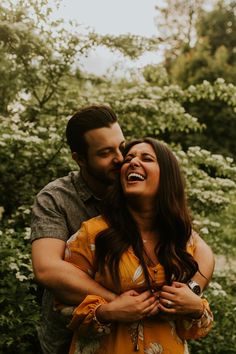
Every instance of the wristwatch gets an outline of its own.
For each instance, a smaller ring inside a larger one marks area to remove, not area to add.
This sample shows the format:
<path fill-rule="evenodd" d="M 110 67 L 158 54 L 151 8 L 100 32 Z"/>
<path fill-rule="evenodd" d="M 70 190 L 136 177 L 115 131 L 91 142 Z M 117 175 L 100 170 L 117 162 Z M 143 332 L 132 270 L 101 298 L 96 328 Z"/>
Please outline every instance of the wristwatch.
<path fill-rule="evenodd" d="M 189 280 L 187 283 L 188 287 L 197 295 L 200 296 L 201 294 L 201 288 L 199 284 L 195 281 L 193 280 Z"/>

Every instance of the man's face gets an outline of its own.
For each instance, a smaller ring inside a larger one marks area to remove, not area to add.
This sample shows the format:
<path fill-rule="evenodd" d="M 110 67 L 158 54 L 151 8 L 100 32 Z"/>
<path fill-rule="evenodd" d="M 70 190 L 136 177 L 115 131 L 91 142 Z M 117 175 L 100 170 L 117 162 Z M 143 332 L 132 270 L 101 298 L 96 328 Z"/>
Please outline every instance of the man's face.
<path fill-rule="evenodd" d="M 87 153 L 87 157 L 83 164 L 84 174 L 84 178 L 89 178 L 98 182 L 102 182 L 104 184 L 110 184 L 115 178 L 119 172 L 121 164 L 123 160 L 122 152 L 124 148 L 125 142 L 123 134 L 120 127 L 118 123 L 115 123 L 110 126 L 94 129 L 87 132 L 84 137 L 87 143 L 88 148 Z"/>

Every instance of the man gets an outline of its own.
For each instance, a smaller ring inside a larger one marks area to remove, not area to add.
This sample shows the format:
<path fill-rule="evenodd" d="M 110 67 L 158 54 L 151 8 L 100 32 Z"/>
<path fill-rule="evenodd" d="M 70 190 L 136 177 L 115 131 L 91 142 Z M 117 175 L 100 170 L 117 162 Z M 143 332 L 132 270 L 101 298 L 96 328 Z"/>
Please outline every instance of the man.
<path fill-rule="evenodd" d="M 78 304 L 86 294 L 97 294 L 109 301 L 113 300 L 115 295 L 95 282 L 75 267 L 63 260 L 66 240 L 79 229 L 82 222 L 100 213 L 100 202 L 106 191 L 107 187 L 116 178 L 123 160 L 122 153 L 125 142 L 123 134 L 112 109 L 103 105 L 91 105 L 80 110 L 69 120 L 66 131 L 67 140 L 72 153 L 72 157 L 80 167 L 80 172 L 72 172 L 67 176 L 56 180 L 50 183 L 37 195 L 32 212 L 32 261 L 36 280 L 49 290 L 44 292 L 42 323 L 39 329 L 39 339 L 44 354 L 63 354 L 68 352 L 71 336 L 70 332 L 66 328 L 66 320 L 53 310 L 53 300 L 54 294 L 64 302 L 70 304 Z M 195 258 L 199 261 L 204 257 L 207 261 L 200 269 L 209 279 L 213 270 L 213 256 L 208 246 L 199 238 Z M 193 279 L 200 282 L 203 288 L 207 283 L 200 277 Z"/>

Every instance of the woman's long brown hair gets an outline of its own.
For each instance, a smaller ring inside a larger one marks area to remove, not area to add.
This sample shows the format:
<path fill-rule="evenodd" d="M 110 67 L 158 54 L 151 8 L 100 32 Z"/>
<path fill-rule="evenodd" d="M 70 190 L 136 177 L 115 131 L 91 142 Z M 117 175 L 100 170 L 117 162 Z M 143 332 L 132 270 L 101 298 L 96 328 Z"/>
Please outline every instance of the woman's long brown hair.
<path fill-rule="evenodd" d="M 185 282 L 193 276 L 198 269 L 198 264 L 186 250 L 187 243 L 191 234 L 191 220 L 186 200 L 184 186 L 184 182 L 177 159 L 169 148 L 164 144 L 151 138 L 145 138 L 145 139 L 133 141 L 127 145 L 124 152 L 124 157 L 133 146 L 144 142 L 150 144 L 155 152 L 160 169 L 160 178 L 158 192 L 156 198 L 156 214 L 155 227 L 158 233 L 158 247 L 156 250 L 156 257 L 164 268 L 167 284 L 171 284 L 173 280 L 183 282 Z M 148 289 L 151 288 L 151 284 L 144 256 L 143 242 L 139 230 L 135 221 L 129 211 L 126 200 L 119 180 L 109 190 L 104 200 L 102 214 L 110 227 L 97 235 L 95 243 L 96 247 L 95 258 L 98 271 L 102 273 L 107 265 L 116 285 L 120 288 L 119 264 L 122 254 L 131 246 L 135 254 L 138 258 L 143 269 Z"/>

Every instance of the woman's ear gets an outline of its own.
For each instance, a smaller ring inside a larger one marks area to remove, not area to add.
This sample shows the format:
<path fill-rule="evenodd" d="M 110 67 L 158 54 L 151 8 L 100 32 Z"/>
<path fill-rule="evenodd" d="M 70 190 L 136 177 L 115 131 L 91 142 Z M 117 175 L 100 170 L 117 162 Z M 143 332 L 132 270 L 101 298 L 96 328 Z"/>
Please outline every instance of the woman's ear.
<path fill-rule="evenodd" d="M 73 152 L 72 154 L 72 158 L 80 167 L 84 165 L 84 159 L 80 157 L 78 153 L 77 152 Z"/>

